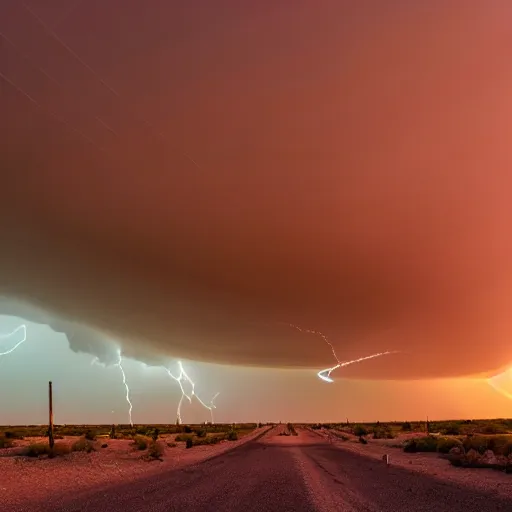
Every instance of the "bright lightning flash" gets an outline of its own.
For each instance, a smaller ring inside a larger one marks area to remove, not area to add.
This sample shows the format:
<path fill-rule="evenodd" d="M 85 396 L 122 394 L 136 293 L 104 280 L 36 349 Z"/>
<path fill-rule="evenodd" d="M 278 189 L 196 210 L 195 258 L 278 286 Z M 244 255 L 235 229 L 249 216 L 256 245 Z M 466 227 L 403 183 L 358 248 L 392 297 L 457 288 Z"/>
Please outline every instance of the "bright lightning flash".
<path fill-rule="evenodd" d="M 217 409 L 214 403 L 215 398 L 220 394 L 216 393 L 209 403 L 209 405 L 202 401 L 199 396 L 195 392 L 195 383 L 190 378 L 184 369 L 181 361 L 178 361 L 178 364 L 180 372 L 177 378 L 167 367 L 166 370 L 169 376 L 178 383 L 182 394 L 179 401 L 177 409 L 177 420 L 180 425 L 182 423 L 181 408 L 184 398 L 186 398 L 191 404 L 194 396 L 201 405 L 210 411 L 212 425 L 213 423 L 213 409 Z M 183 386 L 183 382 L 188 382 L 191 386 L 192 389 L 190 395 L 187 394 Z"/>
<path fill-rule="evenodd" d="M 122 358 L 121 351 L 119 348 L 118 353 L 118 362 L 114 365 L 120 369 L 122 376 L 123 384 L 125 388 L 126 392 L 126 396 L 125 397 L 127 402 L 129 406 L 129 412 L 128 410 L 130 424 L 133 428 L 132 414 L 133 407 L 130 398 L 130 390 L 127 382 L 126 375 L 124 369 L 122 365 Z M 91 361 L 91 365 L 96 364 L 101 366 L 105 366 L 101 363 L 100 364 L 98 357 L 96 357 Z"/>
<path fill-rule="evenodd" d="M 130 398 L 130 390 L 126 379 L 126 375 L 124 371 L 124 369 L 122 365 L 122 359 L 121 350 L 118 350 L 118 364 L 117 362 L 115 366 L 117 366 L 120 370 L 122 375 L 123 383 L 125 387 L 126 393 L 126 400 L 129 406 L 129 412 L 128 410 L 130 424 L 133 428 L 132 414 L 132 411 L 133 407 Z"/>
<path fill-rule="evenodd" d="M 320 336 L 330 347 L 333 355 L 337 362 L 337 364 L 329 368 L 320 371 L 316 374 L 320 379 L 328 383 L 335 382 L 330 376 L 333 371 L 339 368 L 371 359 L 387 355 L 399 353 L 396 351 L 387 351 L 370 355 L 353 360 L 343 362 L 339 360 L 332 344 L 329 340 L 326 335 L 318 331 L 308 329 L 304 329 L 298 326 L 289 323 L 289 326 L 299 331 Z"/>
<path fill-rule="evenodd" d="M 0 334 L 0 340 L 7 339 L 14 335 L 20 331 L 22 332 L 22 339 L 11 348 L 3 352 L 0 352 L 0 356 L 4 356 L 9 354 L 13 352 L 21 345 L 26 341 L 27 336 L 27 332 L 26 325 L 22 324 L 15 329 L 11 332 L 6 334 Z"/>

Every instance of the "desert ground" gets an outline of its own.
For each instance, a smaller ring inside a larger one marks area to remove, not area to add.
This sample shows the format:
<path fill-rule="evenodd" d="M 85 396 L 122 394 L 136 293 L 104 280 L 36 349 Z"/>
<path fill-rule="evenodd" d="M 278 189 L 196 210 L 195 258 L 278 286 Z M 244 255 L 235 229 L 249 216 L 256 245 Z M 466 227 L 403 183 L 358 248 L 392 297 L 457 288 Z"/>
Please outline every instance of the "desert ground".
<path fill-rule="evenodd" d="M 481 443 L 485 437 L 494 439 L 490 446 L 508 446 L 508 436 L 504 434 L 479 434 L 475 432 L 461 432 L 461 428 L 485 431 L 487 427 L 469 423 L 455 427 L 451 423 L 447 428 L 455 434 L 441 434 L 439 425 L 432 425 L 427 436 L 419 424 L 406 427 L 393 424 L 367 426 L 355 425 L 273 425 L 188 427 L 189 433 L 166 433 L 129 435 L 117 432 L 115 439 L 86 430 L 87 436 L 57 436 L 56 445 L 60 448 L 50 455 L 43 449 L 39 455 L 33 447 L 47 445 L 47 438 L 5 439 L 7 426 L 0 429 L 5 445 L 0 451 L 0 508 L 1 512 L 158 511 L 363 511 L 367 512 L 428 511 L 512 511 L 512 473 L 508 472 L 509 464 L 502 468 L 506 455 L 498 455 L 490 461 L 487 446 L 475 451 L 468 443 Z M 483 460 L 470 464 L 462 461 L 471 449 Z M 440 450 L 432 451 L 434 439 Z M 388 454 L 389 464 L 382 458 Z"/>

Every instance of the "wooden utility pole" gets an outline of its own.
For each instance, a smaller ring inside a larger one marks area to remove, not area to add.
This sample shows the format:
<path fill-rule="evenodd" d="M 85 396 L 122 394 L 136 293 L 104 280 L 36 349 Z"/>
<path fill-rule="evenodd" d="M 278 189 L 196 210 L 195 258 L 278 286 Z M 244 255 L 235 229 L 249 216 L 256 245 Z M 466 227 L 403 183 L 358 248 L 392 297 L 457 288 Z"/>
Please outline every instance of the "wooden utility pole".
<path fill-rule="evenodd" d="M 49 445 L 52 450 L 54 445 L 53 426 L 53 410 L 52 389 L 52 383 L 53 382 L 49 381 L 49 427 L 48 429 Z"/>

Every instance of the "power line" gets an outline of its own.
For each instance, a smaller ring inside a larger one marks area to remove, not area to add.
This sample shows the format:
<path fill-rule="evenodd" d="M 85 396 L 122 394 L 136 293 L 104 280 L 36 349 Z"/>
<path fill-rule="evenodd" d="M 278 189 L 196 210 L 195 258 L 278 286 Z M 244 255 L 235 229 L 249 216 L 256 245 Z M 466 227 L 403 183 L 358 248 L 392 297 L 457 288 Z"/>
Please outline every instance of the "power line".
<path fill-rule="evenodd" d="M 10 45 L 21 55 L 23 59 L 30 63 L 31 66 L 42 74 L 53 83 L 62 90 L 65 91 L 65 89 L 62 84 L 50 75 L 42 68 L 33 63 L 31 59 L 12 41 L 3 33 L 0 30 L 0 36 Z M 120 136 L 109 126 L 101 119 L 97 116 L 94 116 L 94 119 L 98 121 L 103 127 L 118 137 Z"/>
<path fill-rule="evenodd" d="M 119 100 L 123 102 L 123 99 L 117 91 L 111 86 L 88 64 L 68 45 L 53 30 L 22 0 L 21 3 L 23 7 L 29 14 L 33 16 L 46 32 L 49 35 L 65 48 L 69 53 L 71 55 L 91 73 L 95 76 L 98 81 L 113 95 Z M 166 142 L 165 138 L 162 133 L 155 129 L 155 127 L 145 119 L 135 114 L 133 114 L 134 119 L 138 122 L 147 126 L 162 142 Z M 190 160 L 197 166 L 197 164 L 187 155 L 183 153 Z M 125 100 L 124 103 L 128 103 Z"/>
<path fill-rule="evenodd" d="M 0 71 L 0 77 L 8 84 L 29 100 L 31 103 L 44 112 L 48 113 L 52 117 L 65 126 L 70 130 L 80 136 L 88 142 L 94 146 L 100 151 L 106 155 L 106 151 L 91 139 L 87 136 L 69 124 L 67 121 L 56 114 L 50 109 L 44 107 L 28 93 L 22 88 L 14 82 L 8 77 Z"/>

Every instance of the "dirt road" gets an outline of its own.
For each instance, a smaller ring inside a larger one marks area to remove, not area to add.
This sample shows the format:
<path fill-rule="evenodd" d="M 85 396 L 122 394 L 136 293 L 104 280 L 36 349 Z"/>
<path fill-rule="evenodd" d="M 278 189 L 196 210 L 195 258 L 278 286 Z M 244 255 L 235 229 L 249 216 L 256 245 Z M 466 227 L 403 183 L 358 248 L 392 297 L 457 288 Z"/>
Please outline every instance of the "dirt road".
<path fill-rule="evenodd" d="M 350 512 L 354 511 L 377 512 L 435 512 L 480 512 L 512 510 L 512 499 L 482 493 L 473 489 L 396 467 L 386 467 L 384 463 L 342 450 L 311 432 L 301 431 L 298 437 L 287 437 L 268 434 L 256 441 L 249 442 L 232 451 L 193 466 L 159 473 L 150 477 L 126 482 L 118 486 L 64 496 L 55 495 L 50 502 L 32 504 L 8 510 L 1 508 L 4 512 L 47 512 L 139 512 L 202 511 L 227 512 L 231 511 Z"/>

